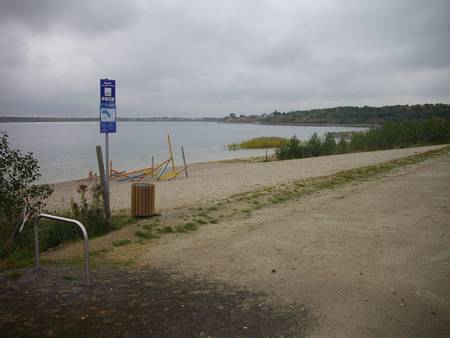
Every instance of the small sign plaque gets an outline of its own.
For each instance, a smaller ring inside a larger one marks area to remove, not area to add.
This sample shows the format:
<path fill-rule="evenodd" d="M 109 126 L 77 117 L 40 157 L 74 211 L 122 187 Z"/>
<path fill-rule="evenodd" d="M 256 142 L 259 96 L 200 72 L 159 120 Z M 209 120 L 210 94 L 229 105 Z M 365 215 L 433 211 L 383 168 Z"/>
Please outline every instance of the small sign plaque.
<path fill-rule="evenodd" d="M 116 95 L 115 80 L 101 79 L 100 82 L 100 133 L 116 133 Z"/>

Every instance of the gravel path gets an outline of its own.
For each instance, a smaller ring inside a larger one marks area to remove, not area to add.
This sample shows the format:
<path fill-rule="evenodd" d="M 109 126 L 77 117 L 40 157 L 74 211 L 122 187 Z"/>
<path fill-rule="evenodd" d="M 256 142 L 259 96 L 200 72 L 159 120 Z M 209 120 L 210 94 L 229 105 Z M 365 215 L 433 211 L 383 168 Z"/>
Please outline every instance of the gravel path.
<path fill-rule="evenodd" d="M 174 237 L 142 248 L 138 261 L 144 266 L 163 267 L 189 276 L 195 273 L 208 279 L 234 283 L 256 291 L 262 291 L 287 304 L 305 304 L 318 323 L 312 335 L 319 337 L 446 337 L 450 331 L 450 250 L 450 155 L 446 154 L 393 172 L 383 178 L 330 191 L 325 191 L 310 197 L 263 209 L 246 218 L 203 227 L 197 234 Z"/>

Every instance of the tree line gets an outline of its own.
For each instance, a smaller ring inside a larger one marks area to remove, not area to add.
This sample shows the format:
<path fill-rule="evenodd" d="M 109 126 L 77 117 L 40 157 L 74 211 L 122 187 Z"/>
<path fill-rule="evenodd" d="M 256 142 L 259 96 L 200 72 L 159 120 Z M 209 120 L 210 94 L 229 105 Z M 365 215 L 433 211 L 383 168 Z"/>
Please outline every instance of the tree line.
<path fill-rule="evenodd" d="M 237 115 L 233 113 L 223 119 L 226 122 L 235 122 L 250 123 L 254 122 L 276 124 L 368 124 L 377 125 L 387 122 L 414 121 L 425 121 L 429 118 L 433 117 L 446 118 L 450 117 L 450 104 L 436 103 L 438 104 L 395 105 L 378 107 L 362 106 L 364 107 L 347 106 L 328 108 L 305 110 L 298 110 L 287 112 L 280 112 L 276 110 L 270 114 L 253 115 Z"/>
<path fill-rule="evenodd" d="M 388 122 L 379 127 L 373 127 L 366 131 L 362 132 L 353 132 L 351 140 L 347 140 L 344 136 L 337 139 L 333 133 L 328 133 L 321 137 L 315 132 L 307 141 L 301 141 L 295 136 L 281 146 L 276 152 L 277 159 L 283 160 L 288 159 L 312 157 L 337 154 L 341 154 L 353 152 L 381 150 L 419 146 L 450 143 L 450 118 L 445 119 L 433 117 L 423 121 Z"/>

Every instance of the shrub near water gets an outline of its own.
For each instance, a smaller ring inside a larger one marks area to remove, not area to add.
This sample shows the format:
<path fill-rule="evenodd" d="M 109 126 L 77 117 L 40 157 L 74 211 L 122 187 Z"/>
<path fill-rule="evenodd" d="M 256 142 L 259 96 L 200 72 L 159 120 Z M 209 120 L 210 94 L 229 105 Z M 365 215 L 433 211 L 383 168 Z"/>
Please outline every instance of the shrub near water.
<path fill-rule="evenodd" d="M 348 153 L 352 152 L 381 150 L 438 144 L 450 143 L 450 119 L 431 118 L 424 122 L 414 122 L 408 121 L 397 123 L 386 123 L 382 126 L 377 128 L 372 128 L 365 132 L 357 132 L 352 134 L 352 139 L 348 143 L 343 137 L 337 143 L 332 133 L 328 133 L 323 137 L 319 137 L 315 132 L 308 141 L 300 141 L 295 136 L 282 145 L 276 152 L 277 159 L 281 160 L 299 158 L 313 157 L 317 156 Z"/>
<path fill-rule="evenodd" d="M 278 148 L 286 142 L 287 140 L 283 138 L 279 137 L 258 137 L 239 143 L 240 144 L 235 143 L 228 145 L 228 149 L 230 150 L 247 149 L 251 149 Z"/>

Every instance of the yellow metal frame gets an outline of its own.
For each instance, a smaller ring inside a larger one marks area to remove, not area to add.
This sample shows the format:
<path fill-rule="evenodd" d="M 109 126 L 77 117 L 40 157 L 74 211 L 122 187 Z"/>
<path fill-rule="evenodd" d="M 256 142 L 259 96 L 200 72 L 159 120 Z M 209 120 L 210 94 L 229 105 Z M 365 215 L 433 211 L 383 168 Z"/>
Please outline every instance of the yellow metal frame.
<path fill-rule="evenodd" d="M 128 180 L 136 180 L 140 181 L 146 177 L 151 175 L 153 177 L 158 174 L 159 169 L 160 171 L 157 180 L 164 180 L 166 179 L 170 181 L 176 177 L 182 172 L 187 170 L 186 166 L 180 170 L 176 171 L 176 167 L 174 159 L 172 145 L 170 136 L 168 133 L 167 138 L 169 153 L 169 158 L 157 164 L 150 167 L 143 168 L 130 171 L 120 171 L 112 169 L 112 161 L 110 161 L 110 170 L 109 174 L 111 179 Z M 172 169 L 171 173 L 164 174 L 165 169 L 170 162 Z"/>

